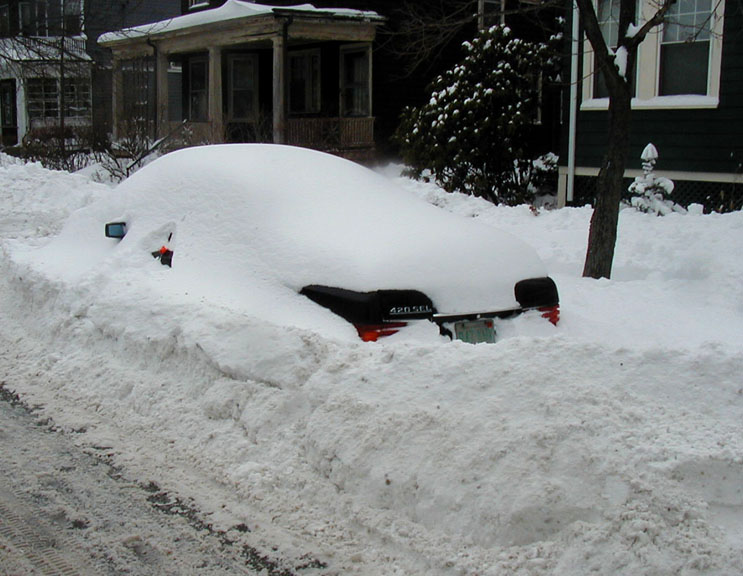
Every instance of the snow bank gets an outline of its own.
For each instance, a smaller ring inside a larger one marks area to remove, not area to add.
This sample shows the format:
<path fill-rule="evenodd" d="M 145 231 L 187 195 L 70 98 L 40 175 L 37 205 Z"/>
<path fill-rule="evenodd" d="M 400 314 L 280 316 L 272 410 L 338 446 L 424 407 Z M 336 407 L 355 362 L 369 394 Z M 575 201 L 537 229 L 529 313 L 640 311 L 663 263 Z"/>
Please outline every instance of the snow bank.
<path fill-rule="evenodd" d="M 296 328 L 281 328 L 205 301 L 145 294 L 125 277 L 91 300 L 85 282 L 70 285 L 5 257 L 2 294 L 3 334 L 15 343 L 13 373 L 1 376 L 65 427 L 86 430 L 80 441 L 111 446 L 119 463 L 195 500 L 216 525 L 248 524 L 253 542 L 287 560 L 309 550 L 328 565 L 322 574 L 632 574 L 737 574 L 743 564 L 743 361 L 743 263 L 736 251 L 743 241 L 743 215 L 671 215 L 662 219 L 627 210 L 621 213 L 614 279 L 598 281 L 580 278 L 590 211 L 587 207 L 534 214 L 526 207 L 506 208 L 438 190 L 435 186 L 400 180 L 405 189 L 439 207 L 518 234 L 538 251 L 561 289 L 563 321 L 539 335 L 515 335 L 495 345 L 391 341 L 378 344 L 346 342 Z M 33 239 L 40 221 L 42 235 L 60 227 L 57 194 L 72 189 L 68 176 L 31 165 L 0 167 L 3 249 L 21 250 L 8 237 Z M 72 204 L 85 204 L 108 188 L 81 184 Z M 524 331 L 534 319 L 520 318 Z"/>

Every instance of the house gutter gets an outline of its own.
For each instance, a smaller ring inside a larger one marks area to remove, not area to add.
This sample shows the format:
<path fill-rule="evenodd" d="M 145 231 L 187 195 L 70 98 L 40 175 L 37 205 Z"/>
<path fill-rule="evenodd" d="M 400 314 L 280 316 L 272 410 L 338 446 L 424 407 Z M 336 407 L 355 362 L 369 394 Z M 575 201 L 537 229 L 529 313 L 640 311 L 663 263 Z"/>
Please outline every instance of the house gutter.
<path fill-rule="evenodd" d="M 159 92 L 160 88 L 159 84 L 157 81 L 158 68 L 157 70 L 158 62 L 158 48 L 151 39 L 148 35 L 145 42 L 153 49 L 153 54 L 155 66 L 156 81 L 155 82 L 155 101 L 156 103 L 154 113 L 154 126 L 159 127 L 159 107 L 157 104 L 160 100 L 160 96 Z M 155 130 L 155 137 L 157 137 L 157 128 Z"/>
<path fill-rule="evenodd" d="M 569 104 L 568 160 L 567 175 L 567 180 L 566 203 L 571 203 L 574 199 L 574 184 L 576 169 L 576 146 L 577 124 L 578 100 L 578 84 L 579 48 L 579 11 L 576 2 L 573 2 L 571 49 L 570 97 Z"/>

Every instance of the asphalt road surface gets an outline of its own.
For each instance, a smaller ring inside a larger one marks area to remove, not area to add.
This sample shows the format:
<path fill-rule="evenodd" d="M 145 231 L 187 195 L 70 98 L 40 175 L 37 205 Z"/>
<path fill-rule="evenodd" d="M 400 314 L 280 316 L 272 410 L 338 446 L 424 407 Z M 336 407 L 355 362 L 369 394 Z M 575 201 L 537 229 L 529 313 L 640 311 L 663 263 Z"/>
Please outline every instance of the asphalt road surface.
<path fill-rule="evenodd" d="M 0 556 L 0 575 L 81 575 L 122 574 L 140 575 L 193 574 L 282 574 L 268 566 L 260 566 L 253 554 L 232 542 L 222 533 L 215 532 L 199 518 L 198 513 L 151 483 L 144 485 L 126 478 L 123 473 L 107 463 L 107 447 L 83 447 L 76 445 L 74 435 L 56 430 L 51 422 L 40 419 L 12 393 L 4 382 L 0 388 Z"/>

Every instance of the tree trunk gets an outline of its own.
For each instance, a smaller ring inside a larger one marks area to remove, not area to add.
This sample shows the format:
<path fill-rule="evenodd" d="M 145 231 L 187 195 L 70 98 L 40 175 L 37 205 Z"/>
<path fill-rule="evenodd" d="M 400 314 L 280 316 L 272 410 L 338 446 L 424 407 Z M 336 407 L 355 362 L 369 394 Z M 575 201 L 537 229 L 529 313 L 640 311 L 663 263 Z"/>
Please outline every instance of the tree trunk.
<path fill-rule="evenodd" d="M 629 133 L 631 106 L 631 96 L 628 88 L 618 90 L 610 100 L 609 117 L 608 147 L 602 163 L 597 182 L 597 199 L 590 225 L 587 254 L 583 273 L 583 277 L 602 278 L 610 278 L 616 240 L 619 209 L 623 188 L 623 179 L 629 141 Z"/>
<path fill-rule="evenodd" d="M 59 75 L 58 102 L 59 100 L 59 120 L 60 142 L 60 152 L 62 161 L 66 163 L 67 157 L 66 151 L 65 124 L 65 110 L 66 106 L 65 83 L 65 44 L 64 23 L 60 40 Z"/>
<path fill-rule="evenodd" d="M 590 226 L 588 246 L 583 276 L 595 278 L 610 278 L 616 239 L 619 208 L 622 194 L 624 169 L 629 145 L 632 76 L 638 46 L 652 29 L 662 25 L 664 18 L 676 0 L 657 0 L 657 11 L 628 37 L 627 32 L 635 19 L 636 0 L 620 0 L 617 49 L 608 47 L 591 0 L 575 0 L 583 22 L 585 33 L 592 47 L 598 66 L 604 71 L 609 95 L 609 126 L 607 151 L 602 163 L 597 184 L 597 200 Z M 627 53 L 626 64 L 620 72 L 615 56 L 619 49 L 625 49 Z"/>

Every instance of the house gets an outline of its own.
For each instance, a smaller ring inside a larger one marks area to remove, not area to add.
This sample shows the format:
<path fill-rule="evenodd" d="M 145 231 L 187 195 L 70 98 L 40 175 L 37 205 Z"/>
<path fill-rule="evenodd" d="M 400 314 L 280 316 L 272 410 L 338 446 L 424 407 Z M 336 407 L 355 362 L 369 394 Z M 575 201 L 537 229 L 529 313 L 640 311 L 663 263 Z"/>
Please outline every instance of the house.
<path fill-rule="evenodd" d="M 265 141 L 291 144 L 335 151 L 351 157 L 364 157 L 374 149 L 374 118 L 372 114 L 372 47 L 377 27 L 384 19 L 375 12 L 342 8 L 320 9 L 308 4 L 296 6 L 272 6 L 237 0 L 228 0 L 211 9 L 208 2 L 187 2 L 185 14 L 175 18 L 104 34 L 98 42 L 113 51 L 114 87 L 114 129 L 117 136 L 125 132 L 130 97 L 124 88 L 126 70 L 133 63 L 149 59 L 154 65 L 156 80 L 155 95 L 158 131 L 161 136 L 170 133 L 182 120 L 173 116 L 173 86 L 168 82 L 167 71 L 175 66 L 182 70 L 180 113 L 200 142 Z"/>
<path fill-rule="evenodd" d="M 680 0 L 673 5 L 667 23 L 649 35 L 639 47 L 633 88 L 634 92 L 626 184 L 642 174 L 640 156 L 646 145 L 651 142 L 660 152 L 656 172 L 673 180 L 676 186 L 671 198 L 680 204 L 701 203 L 709 210 L 740 209 L 743 197 L 743 38 L 740 33 L 743 22 L 743 12 L 739 3 L 732 0 Z M 590 45 L 581 35 L 578 15 L 575 10 L 568 25 L 574 39 L 571 61 L 572 82 L 567 95 L 566 117 L 571 120 L 561 148 L 559 174 L 559 200 L 562 205 L 590 203 L 594 197 L 596 179 L 605 149 L 608 125 L 608 100 L 600 72 L 596 70 Z M 597 5 L 600 24 L 609 38 L 616 38 L 618 1 L 598 0 Z M 657 7 L 652 0 L 638 0 L 641 13 L 649 17 Z"/>
<path fill-rule="evenodd" d="M 104 132 L 111 127 L 111 91 L 110 54 L 95 43 L 96 38 L 105 31 L 177 15 L 180 9 L 180 0 L 160 0 L 156 2 L 122 2 L 118 0 L 0 0 L 0 100 L 1 146 L 11 146 L 46 130 L 62 127 L 81 130 L 95 126 Z"/>
<path fill-rule="evenodd" d="M 401 112 L 406 105 L 416 105 L 421 101 L 425 87 L 434 75 L 411 77 L 401 72 L 406 66 L 391 50 L 393 31 L 401 4 L 399 0 L 305 0 L 311 2 L 314 7 L 324 9 L 334 8 L 340 5 L 346 8 L 366 12 L 374 12 L 385 17 L 383 22 L 377 22 L 375 38 L 372 48 L 373 54 L 372 97 L 374 122 L 374 144 L 377 155 L 385 155 L 395 148 L 390 141 L 398 125 Z M 226 0 L 182 0 L 182 13 L 186 14 L 216 8 L 225 4 Z M 244 0 L 284 7 L 296 6 L 303 3 L 303 0 Z"/>

